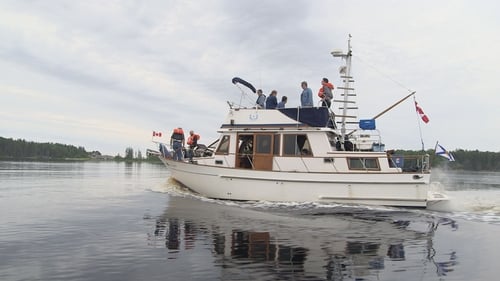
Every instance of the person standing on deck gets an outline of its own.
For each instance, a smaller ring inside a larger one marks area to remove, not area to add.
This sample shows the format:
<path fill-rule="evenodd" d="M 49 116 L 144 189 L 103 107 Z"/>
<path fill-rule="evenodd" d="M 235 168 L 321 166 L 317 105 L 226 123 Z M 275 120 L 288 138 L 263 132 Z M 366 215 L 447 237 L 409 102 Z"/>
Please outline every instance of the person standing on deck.
<path fill-rule="evenodd" d="M 328 109 L 331 105 L 331 101 L 333 98 L 333 94 L 332 92 L 334 88 L 333 84 L 329 82 L 327 78 L 323 78 L 321 82 L 322 86 L 319 90 L 318 95 L 321 99 L 322 103 L 322 106 L 328 107 Z"/>
<path fill-rule="evenodd" d="M 183 132 L 182 128 L 179 127 L 174 129 L 170 140 L 170 146 L 172 147 L 173 151 L 173 160 L 178 161 L 182 161 L 183 159 L 183 152 L 182 150 L 185 144 L 184 132 Z"/>
<path fill-rule="evenodd" d="M 276 90 L 272 90 L 269 96 L 266 100 L 266 109 L 276 109 L 278 103 L 277 100 L 277 92 Z"/>
<path fill-rule="evenodd" d="M 300 96 L 301 104 L 302 107 L 311 107 L 315 106 L 313 104 L 312 90 L 308 87 L 308 85 L 306 81 L 301 82 L 301 84 L 303 90 Z"/>
<path fill-rule="evenodd" d="M 194 150 L 197 146 L 197 142 L 200 138 L 200 136 L 201 135 L 195 134 L 193 130 L 190 130 L 188 139 L 187 140 L 187 145 L 189 146 L 188 153 L 188 158 L 191 163 L 194 155 Z"/>
<path fill-rule="evenodd" d="M 278 103 L 277 108 L 277 109 L 284 108 L 285 108 L 285 104 L 287 103 L 287 96 L 283 96 L 281 100 L 282 101 Z"/>
<path fill-rule="evenodd" d="M 258 89 L 257 91 L 258 97 L 256 101 L 256 108 L 265 108 L 265 104 L 266 96 L 263 94 L 262 89 Z"/>

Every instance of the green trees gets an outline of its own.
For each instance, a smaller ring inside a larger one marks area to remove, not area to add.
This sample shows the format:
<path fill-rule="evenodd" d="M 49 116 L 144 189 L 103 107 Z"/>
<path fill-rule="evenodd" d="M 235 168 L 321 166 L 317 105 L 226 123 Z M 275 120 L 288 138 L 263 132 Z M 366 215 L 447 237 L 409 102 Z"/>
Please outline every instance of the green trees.
<path fill-rule="evenodd" d="M 134 158 L 134 152 L 133 148 L 129 147 L 125 149 L 125 155 L 124 159 L 127 160 L 133 160 Z"/>
<path fill-rule="evenodd" d="M 22 159 L 47 160 L 73 158 L 89 158 L 89 154 L 84 147 L 76 147 L 72 145 L 68 145 L 53 143 L 38 143 L 26 141 L 20 139 L 16 140 L 0 137 L 0 159 L 8 160 L 9 159 Z"/>
<path fill-rule="evenodd" d="M 98 151 L 87 152 L 84 147 L 77 147 L 72 145 L 68 145 L 55 143 L 38 143 L 21 139 L 16 139 L 0 137 L 0 160 L 37 160 L 41 161 L 64 160 L 87 160 L 91 159 L 96 160 L 109 160 L 135 162 L 139 161 L 156 162 L 160 162 L 156 156 L 144 158 L 142 153 L 139 149 L 135 153 L 133 148 L 127 147 L 125 151 L 125 156 L 121 157 L 119 154 L 114 157 L 103 155 Z"/>
<path fill-rule="evenodd" d="M 54 143 L 37 143 L 20 139 L 17 140 L 0 137 L 0 160 L 57 160 L 78 159 L 82 160 L 89 159 L 93 159 L 110 160 L 110 157 L 105 157 L 98 151 L 87 152 L 84 147 Z M 471 151 L 460 149 L 450 152 L 453 154 L 456 161 L 450 162 L 445 158 L 435 155 L 434 150 L 432 149 L 423 152 L 420 151 L 397 150 L 394 154 L 419 154 L 426 153 L 430 155 L 431 167 L 443 167 L 454 170 L 487 171 L 500 171 L 500 152 L 484 152 L 476 150 Z M 146 154 L 145 158 L 139 149 L 134 154 L 134 149 L 130 147 L 126 147 L 124 158 L 119 155 L 113 158 L 116 161 L 136 161 L 159 162 L 158 157 Z"/>
<path fill-rule="evenodd" d="M 397 150 L 394 154 L 419 154 L 426 153 L 430 155 L 431 167 L 446 167 L 447 169 L 456 170 L 483 171 L 500 171 L 500 152 L 482 152 L 477 150 L 473 151 L 469 151 L 461 149 L 453 151 L 450 151 L 453 155 L 456 161 L 450 162 L 446 158 L 436 155 L 434 149 L 430 149 L 424 152 L 420 151 Z"/>
<path fill-rule="evenodd" d="M 463 170 L 480 171 L 500 171 L 500 153 L 490 152 L 482 152 L 477 150 L 469 151 L 460 149 L 452 152 L 456 161 L 451 163 L 455 169 Z M 446 159 L 442 159 L 446 161 Z"/>

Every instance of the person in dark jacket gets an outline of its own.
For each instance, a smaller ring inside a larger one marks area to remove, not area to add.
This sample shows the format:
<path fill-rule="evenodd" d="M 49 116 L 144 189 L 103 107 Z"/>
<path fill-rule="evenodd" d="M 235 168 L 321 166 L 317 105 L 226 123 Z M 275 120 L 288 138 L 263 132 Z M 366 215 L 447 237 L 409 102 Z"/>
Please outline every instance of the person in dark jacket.
<path fill-rule="evenodd" d="M 266 100 L 266 109 L 276 109 L 277 105 L 278 105 L 277 98 L 277 92 L 276 90 L 272 90 L 269 96 Z"/>

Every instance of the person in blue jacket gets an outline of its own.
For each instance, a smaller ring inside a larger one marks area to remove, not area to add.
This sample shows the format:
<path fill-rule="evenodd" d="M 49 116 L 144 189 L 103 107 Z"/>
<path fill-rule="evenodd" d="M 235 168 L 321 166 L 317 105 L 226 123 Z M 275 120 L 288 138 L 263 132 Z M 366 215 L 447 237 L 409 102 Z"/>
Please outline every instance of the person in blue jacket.
<path fill-rule="evenodd" d="M 304 81 L 300 83 L 303 90 L 300 96 L 301 104 L 302 107 L 313 107 L 313 100 L 312 91 L 308 86 L 307 82 L 305 81 Z"/>
<path fill-rule="evenodd" d="M 276 109 L 277 105 L 278 105 L 277 98 L 277 92 L 276 90 L 272 90 L 269 96 L 266 100 L 266 109 Z"/>
<path fill-rule="evenodd" d="M 282 108 L 285 108 L 285 105 L 287 101 L 287 96 L 283 96 L 280 103 L 279 102 L 277 107 L 278 109 Z"/>

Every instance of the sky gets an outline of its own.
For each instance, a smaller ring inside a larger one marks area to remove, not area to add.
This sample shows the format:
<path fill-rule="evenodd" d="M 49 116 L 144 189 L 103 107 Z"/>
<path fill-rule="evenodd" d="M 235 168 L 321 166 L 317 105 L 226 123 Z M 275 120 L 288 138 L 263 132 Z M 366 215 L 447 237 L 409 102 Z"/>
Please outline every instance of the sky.
<path fill-rule="evenodd" d="M 448 150 L 461 149 L 500 152 L 500 69 L 500 1 L 399 1 L 395 0 L 363 1 L 306 1 L 188 0 L 108 1 L 2 0 L 0 4 L 0 136 L 31 141 L 69 144 L 111 155 L 124 154 L 127 146 L 143 153 L 149 148 L 157 149 L 152 141 L 152 131 L 162 131 L 166 143 L 174 127 L 181 126 L 185 131 L 194 130 L 201 135 L 200 143 L 210 143 L 218 137 L 218 130 L 228 111 L 228 101 L 252 107 L 257 95 L 248 92 L 242 97 L 240 89 L 231 83 L 232 77 L 241 77 L 268 95 L 273 89 L 278 90 L 278 101 L 285 94 L 288 98 L 287 108 L 300 105 L 301 81 L 308 81 L 317 102 L 321 78 L 326 77 L 336 86 L 342 84 L 337 71 L 344 62 L 331 56 L 331 50 L 346 50 L 349 33 L 353 52 L 352 69 L 360 119 L 372 118 L 414 90 L 416 99 L 430 120 L 426 125 L 417 116 L 412 97 L 375 120 L 386 148 L 405 149 L 433 149 L 437 141 Z M 340 93 L 337 88 L 333 93 L 337 98 Z"/>

